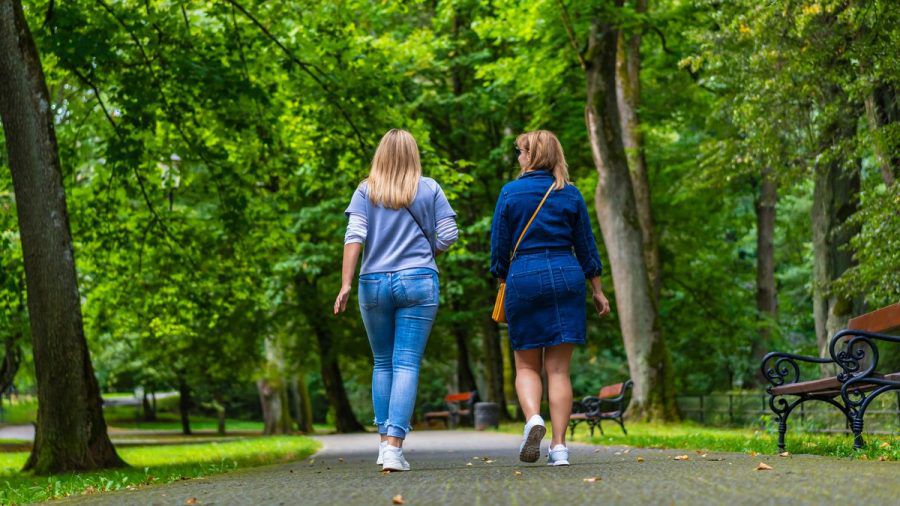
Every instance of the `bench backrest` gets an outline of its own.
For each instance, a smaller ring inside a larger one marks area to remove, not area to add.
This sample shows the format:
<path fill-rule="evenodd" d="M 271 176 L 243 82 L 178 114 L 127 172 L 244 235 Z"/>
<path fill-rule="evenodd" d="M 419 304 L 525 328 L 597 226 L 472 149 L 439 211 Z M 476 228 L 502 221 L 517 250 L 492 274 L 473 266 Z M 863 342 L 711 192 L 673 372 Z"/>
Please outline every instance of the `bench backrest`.
<path fill-rule="evenodd" d="M 462 393 L 457 393 L 449 394 L 444 398 L 445 402 L 450 403 L 460 403 L 469 402 L 475 394 L 475 392 L 466 392 Z"/>
<path fill-rule="evenodd" d="M 895 334 L 900 333 L 900 302 L 894 304 L 860 316 L 850 319 L 848 323 L 848 329 L 852 329 L 878 333 Z"/>
<path fill-rule="evenodd" d="M 607 399 L 617 397 L 623 392 L 624 383 L 619 383 L 614 385 L 605 386 L 601 388 L 598 394 L 598 398 L 603 399 Z"/>

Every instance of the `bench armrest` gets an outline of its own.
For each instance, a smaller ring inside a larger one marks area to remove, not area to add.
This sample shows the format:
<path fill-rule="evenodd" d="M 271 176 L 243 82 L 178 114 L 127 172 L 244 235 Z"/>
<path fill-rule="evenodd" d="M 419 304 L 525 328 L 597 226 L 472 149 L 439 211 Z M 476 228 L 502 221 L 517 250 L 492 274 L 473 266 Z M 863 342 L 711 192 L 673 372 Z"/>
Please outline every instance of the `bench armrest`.
<path fill-rule="evenodd" d="M 800 382 L 800 367 L 798 362 L 815 363 L 820 364 L 833 363 L 834 359 L 807 356 L 783 352 L 769 352 L 763 359 L 761 363 L 761 370 L 763 375 L 770 385 L 766 390 L 770 392 L 771 388 Z"/>
<path fill-rule="evenodd" d="M 838 364 L 842 370 L 838 375 L 838 380 L 844 382 L 854 377 L 868 376 L 875 371 L 878 365 L 879 354 L 876 341 L 900 343 L 900 336 L 896 336 L 851 329 L 846 329 L 835 334 L 829 344 L 829 352 L 834 362 Z M 871 357 L 870 363 L 866 364 L 866 359 Z"/>

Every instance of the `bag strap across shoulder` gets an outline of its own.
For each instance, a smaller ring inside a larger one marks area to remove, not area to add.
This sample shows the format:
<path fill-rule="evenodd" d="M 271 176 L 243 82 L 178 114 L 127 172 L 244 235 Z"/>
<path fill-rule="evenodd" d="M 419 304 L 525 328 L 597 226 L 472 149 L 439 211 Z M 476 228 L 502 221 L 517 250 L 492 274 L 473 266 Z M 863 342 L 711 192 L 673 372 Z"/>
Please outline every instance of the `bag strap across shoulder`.
<path fill-rule="evenodd" d="M 513 251 L 511 255 L 510 260 L 514 259 L 519 246 L 523 239 L 527 231 L 532 223 L 536 217 L 541 208 L 544 204 L 554 187 L 555 187 L 556 183 L 554 182 L 548 189 L 534 212 L 521 233 L 517 241 Z"/>

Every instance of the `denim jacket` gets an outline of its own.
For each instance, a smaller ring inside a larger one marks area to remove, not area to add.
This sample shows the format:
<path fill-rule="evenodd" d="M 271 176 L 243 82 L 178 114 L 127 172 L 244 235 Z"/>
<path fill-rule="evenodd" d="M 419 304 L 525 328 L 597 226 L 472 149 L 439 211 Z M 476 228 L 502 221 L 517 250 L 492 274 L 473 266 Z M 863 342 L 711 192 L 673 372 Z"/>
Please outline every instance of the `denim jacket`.
<path fill-rule="evenodd" d="M 527 250 L 550 249 L 554 250 L 573 249 L 587 280 L 602 274 L 602 265 L 592 230 L 586 205 L 580 192 L 574 185 L 567 185 L 564 189 L 552 191 L 522 240 L 517 255 Z M 505 279 L 509 270 L 511 253 L 519 236 L 549 187 L 555 180 L 549 172 L 539 170 L 526 173 L 503 187 L 494 212 L 491 233 L 491 273 L 496 278 Z"/>

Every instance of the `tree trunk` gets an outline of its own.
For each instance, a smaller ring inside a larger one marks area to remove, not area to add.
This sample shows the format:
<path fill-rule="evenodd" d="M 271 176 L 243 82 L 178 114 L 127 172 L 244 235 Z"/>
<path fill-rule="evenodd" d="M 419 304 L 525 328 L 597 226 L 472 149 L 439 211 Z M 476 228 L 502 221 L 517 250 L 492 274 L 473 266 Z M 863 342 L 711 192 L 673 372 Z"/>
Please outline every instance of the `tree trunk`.
<path fill-rule="evenodd" d="M 193 404 L 190 389 L 184 377 L 179 375 L 179 409 L 183 435 L 192 435 L 189 417 L 189 412 Z"/>
<path fill-rule="evenodd" d="M 500 330 L 497 323 L 490 319 L 490 315 L 486 313 L 484 340 L 486 392 L 479 392 L 482 396 L 482 400 L 497 403 L 500 407 L 500 415 L 502 420 L 509 420 L 509 413 L 507 407 L 504 389 L 503 364 Z"/>
<path fill-rule="evenodd" d="M 341 433 L 356 432 L 362 432 L 364 428 L 355 417 L 345 389 L 334 344 L 333 332 L 327 319 L 327 313 L 322 309 L 328 307 L 322 301 L 319 295 L 317 286 L 303 278 L 298 278 L 296 284 L 299 300 L 303 301 L 299 308 L 304 314 L 308 323 L 316 337 L 319 350 L 322 380 L 325 386 L 329 407 L 333 410 L 337 432 Z"/>
<path fill-rule="evenodd" d="M 0 363 L 0 396 L 8 390 L 12 384 L 20 366 L 22 355 L 21 348 L 18 343 L 22 336 L 15 335 L 6 339 L 5 344 L 5 353 L 3 357 L 2 363 Z"/>
<path fill-rule="evenodd" d="M 634 389 L 629 409 L 632 415 L 644 419 L 669 420 L 678 418 L 674 395 L 673 373 L 669 354 L 661 335 L 658 316 L 643 249 L 643 238 L 624 146 L 616 91 L 616 62 L 618 31 L 615 27 L 596 18 L 592 24 L 585 62 L 587 86 L 586 123 L 594 161 L 599 175 L 596 197 L 597 212 L 610 260 L 618 313 Z"/>
<path fill-rule="evenodd" d="M 883 127 L 897 121 L 898 109 L 895 91 L 891 86 L 876 86 L 865 98 L 866 119 L 873 139 L 873 149 L 877 163 L 881 172 L 883 180 L 887 186 L 892 185 L 897 177 L 897 172 L 900 165 L 900 153 L 891 148 L 896 144 L 889 141 L 884 134 Z"/>
<path fill-rule="evenodd" d="M 774 238 L 776 217 L 777 187 L 770 167 L 764 167 L 761 172 L 759 191 L 755 203 L 755 207 L 757 222 L 757 292 L 756 297 L 758 318 L 761 320 L 759 330 L 758 339 L 753 343 L 752 354 L 755 360 L 754 364 L 759 363 L 767 352 L 771 350 L 771 330 L 777 316 L 777 295 L 774 272 Z M 764 380 L 759 374 L 753 374 L 758 384 L 763 384 Z"/>
<path fill-rule="evenodd" d="M 661 287 L 661 269 L 658 246 L 651 206 L 650 187 L 644 151 L 644 146 L 638 114 L 640 103 L 640 51 L 641 37 L 638 31 L 630 37 L 620 31 L 618 38 L 616 72 L 616 93 L 621 125 L 622 137 L 634 192 L 636 209 L 642 236 L 644 256 L 653 297 L 654 304 L 658 304 Z M 643 14 L 647 9 L 647 0 L 636 0 L 635 11 Z"/>
<path fill-rule="evenodd" d="M 282 388 L 274 382 L 264 378 L 257 380 L 257 385 L 259 393 L 264 423 L 264 435 L 283 434 L 281 430 L 283 425 L 281 420 L 283 411 L 281 390 L 282 392 Z"/>
<path fill-rule="evenodd" d="M 470 366 L 467 336 L 466 330 L 459 324 L 453 323 L 453 331 L 457 347 L 457 387 L 461 393 L 476 390 L 476 382 Z"/>
<path fill-rule="evenodd" d="M 83 328 L 72 241 L 49 97 L 39 57 L 19 0 L 0 0 L 0 118 L 3 124 L 17 207 L 19 228 L 23 253 L 38 397 L 38 411 L 34 446 L 24 469 L 41 474 L 124 466 L 107 435 L 99 388 L 93 370 Z"/>
<path fill-rule="evenodd" d="M 147 422 L 151 422 L 156 421 L 157 417 L 156 415 L 155 404 L 151 402 L 151 398 L 149 393 L 145 389 L 142 400 L 143 421 Z"/>
<path fill-rule="evenodd" d="M 298 399 L 298 422 L 299 430 L 304 433 L 310 434 L 314 433 L 312 405 L 311 399 L 303 373 L 296 375 L 296 392 Z"/>
<path fill-rule="evenodd" d="M 226 435 L 226 416 L 225 397 L 220 393 L 215 393 L 213 396 L 213 406 L 216 411 L 217 417 L 217 435 Z"/>
<path fill-rule="evenodd" d="M 828 356 L 828 344 L 832 335 L 845 327 L 850 317 L 861 310 L 861 301 L 840 296 L 831 290 L 831 284 L 853 264 L 852 252 L 849 248 L 849 241 L 858 231 L 858 226 L 850 226 L 846 222 L 857 209 L 859 204 L 860 174 L 858 165 L 848 170 L 843 167 L 842 157 L 837 156 L 815 166 L 812 214 L 813 242 L 813 297 L 815 325 L 820 356 Z M 826 151 L 844 139 L 853 136 L 855 125 L 850 114 L 844 114 L 844 118 L 827 128 L 823 134 L 822 151 Z"/>
<path fill-rule="evenodd" d="M 288 434 L 292 432 L 292 420 L 290 414 L 290 406 L 288 396 L 288 384 L 286 380 L 286 367 L 282 342 L 276 337 L 270 336 L 265 339 L 265 354 L 266 358 L 265 377 L 261 379 L 257 383 L 262 404 L 264 423 L 264 433 L 268 435 L 275 434 Z"/>

